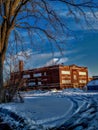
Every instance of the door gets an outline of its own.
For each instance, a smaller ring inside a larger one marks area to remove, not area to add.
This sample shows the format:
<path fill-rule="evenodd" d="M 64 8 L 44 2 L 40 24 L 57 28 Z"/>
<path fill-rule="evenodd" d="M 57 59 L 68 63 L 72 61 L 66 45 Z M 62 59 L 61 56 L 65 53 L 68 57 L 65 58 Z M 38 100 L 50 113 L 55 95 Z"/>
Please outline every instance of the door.
<path fill-rule="evenodd" d="M 77 70 L 73 70 L 72 73 L 72 79 L 73 87 L 76 88 L 78 87 L 78 74 Z"/>

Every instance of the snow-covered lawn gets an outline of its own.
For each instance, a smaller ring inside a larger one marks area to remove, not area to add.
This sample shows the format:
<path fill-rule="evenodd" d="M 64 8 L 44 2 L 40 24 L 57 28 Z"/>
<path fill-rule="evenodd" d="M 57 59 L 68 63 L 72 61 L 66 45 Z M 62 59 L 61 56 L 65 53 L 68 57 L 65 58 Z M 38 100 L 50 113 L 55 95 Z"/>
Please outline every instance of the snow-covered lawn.
<path fill-rule="evenodd" d="M 76 130 L 85 130 L 94 130 L 95 128 L 98 129 L 97 124 L 98 115 L 97 113 L 98 107 L 97 109 L 98 101 L 98 93 L 93 92 L 88 93 L 78 89 L 66 89 L 68 90 L 54 91 L 34 91 L 23 93 L 24 99 L 24 103 L 13 103 L 1 104 L 0 107 L 0 117 L 1 117 L 13 127 L 18 130 L 25 130 L 33 129 L 36 130 L 43 130 L 49 128 L 66 128 L 65 130 L 73 128 L 71 129 Z"/>

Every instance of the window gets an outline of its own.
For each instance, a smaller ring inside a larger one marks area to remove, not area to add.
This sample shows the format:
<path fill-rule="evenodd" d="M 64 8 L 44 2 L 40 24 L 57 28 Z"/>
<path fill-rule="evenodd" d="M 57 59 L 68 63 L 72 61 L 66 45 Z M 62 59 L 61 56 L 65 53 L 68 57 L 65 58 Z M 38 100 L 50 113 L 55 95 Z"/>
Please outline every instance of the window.
<path fill-rule="evenodd" d="M 87 81 L 85 80 L 81 80 L 78 82 L 83 83 L 87 83 Z"/>
<path fill-rule="evenodd" d="M 71 83 L 71 80 L 62 80 L 63 85 L 64 84 L 68 84 Z"/>
<path fill-rule="evenodd" d="M 86 72 L 79 72 L 79 75 L 86 75 Z"/>
<path fill-rule="evenodd" d="M 63 71 L 65 70 L 61 71 L 62 74 L 70 74 L 70 71 Z"/>
<path fill-rule="evenodd" d="M 34 82 L 30 82 L 29 81 L 28 86 L 33 86 L 37 84 Z"/>
<path fill-rule="evenodd" d="M 47 81 L 47 79 L 43 79 L 40 81 Z"/>
<path fill-rule="evenodd" d="M 23 83 L 23 86 L 26 87 L 28 85 L 25 83 Z"/>
<path fill-rule="evenodd" d="M 45 77 L 47 75 L 45 71 L 44 74 Z"/>
<path fill-rule="evenodd" d="M 38 82 L 38 85 L 41 85 L 41 82 Z"/>
<path fill-rule="evenodd" d="M 39 73 L 35 73 L 34 75 L 33 73 L 33 77 L 39 77 L 43 74 Z"/>
<path fill-rule="evenodd" d="M 77 75 L 73 75 L 74 80 L 77 80 Z"/>
<path fill-rule="evenodd" d="M 27 75 L 23 75 L 23 78 L 30 78 L 30 75 L 28 73 Z"/>

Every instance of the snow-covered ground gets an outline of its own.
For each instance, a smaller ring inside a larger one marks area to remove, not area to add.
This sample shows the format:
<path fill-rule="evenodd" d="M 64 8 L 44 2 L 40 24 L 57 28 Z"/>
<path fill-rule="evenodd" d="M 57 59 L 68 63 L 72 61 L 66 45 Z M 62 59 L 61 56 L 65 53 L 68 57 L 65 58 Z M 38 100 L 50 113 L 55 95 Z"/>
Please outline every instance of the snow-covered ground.
<path fill-rule="evenodd" d="M 65 89 L 67 90 L 53 91 L 32 91 L 24 93 L 21 94 L 24 96 L 24 103 L 13 103 L 1 104 L 0 107 L 0 117 L 3 118 L 4 121 L 9 123 L 12 128 L 16 130 L 38 130 L 55 129 L 74 130 L 97 130 L 98 128 L 97 124 L 98 122 L 98 93 L 96 92 L 85 92 L 81 90 L 77 89 Z"/>

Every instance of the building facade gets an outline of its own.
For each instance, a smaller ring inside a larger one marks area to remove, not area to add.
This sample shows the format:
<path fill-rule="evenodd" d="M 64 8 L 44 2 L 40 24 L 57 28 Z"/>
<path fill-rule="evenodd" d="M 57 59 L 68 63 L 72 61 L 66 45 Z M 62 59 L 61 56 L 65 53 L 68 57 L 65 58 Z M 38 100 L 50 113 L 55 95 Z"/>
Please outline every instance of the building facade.
<path fill-rule="evenodd" d="M 19 66 L 20 69 L 19 72 L 17 72 L 11 73 L 11 82 L 15 84 L 18 82 L 22 81 L 22 85 L 21 87 L 29 89 L 50 89 L 54 88 L 58 89 L 69 88 L 81 88 L 87 84 L 88 82 L 88 71 L 87 67 L 81 67 L 74 65 L 67 66 L 61 65 L 56 65 L 45 67 L 39 68 L 28 70 L 23 70 L 23 63 L 20 63 Z"/>

